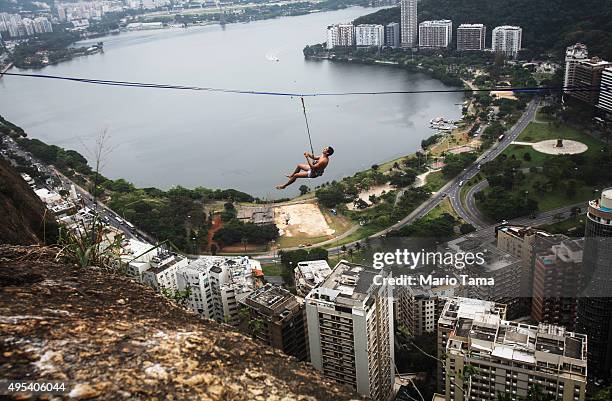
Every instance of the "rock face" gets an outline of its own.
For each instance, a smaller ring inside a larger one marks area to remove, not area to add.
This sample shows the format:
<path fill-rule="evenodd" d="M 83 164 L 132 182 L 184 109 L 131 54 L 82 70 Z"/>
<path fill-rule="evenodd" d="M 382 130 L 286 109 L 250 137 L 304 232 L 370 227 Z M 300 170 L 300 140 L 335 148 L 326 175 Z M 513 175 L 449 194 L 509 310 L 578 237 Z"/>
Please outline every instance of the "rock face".
<path fill-rule="evenodd" d="M 57 224 L 51 212 L 45 213 L 46 208 L 43 203 L 17 172 L 0 156 L 0 244 L 19 244 L 23 245 L 41 243 L 45 239 L 49 242 L 53 242 L 57 237 Z"/>
<path fill-rule="evenodd" d="M 57 251 L 52 248 L 0 246 L 0 370 L 7 379 L 32 380 L 64 380 L 69 382 L 69 393 L 62 395 L 62 399 L 147 400 L 338 400 L 360 399 L 352 391 L 324 378 L 311 367 L 234 331 L 228 326 L 199 318 L 149 288 L 121 275 L 97 268 L 80 268 L 53 261 Z"/>

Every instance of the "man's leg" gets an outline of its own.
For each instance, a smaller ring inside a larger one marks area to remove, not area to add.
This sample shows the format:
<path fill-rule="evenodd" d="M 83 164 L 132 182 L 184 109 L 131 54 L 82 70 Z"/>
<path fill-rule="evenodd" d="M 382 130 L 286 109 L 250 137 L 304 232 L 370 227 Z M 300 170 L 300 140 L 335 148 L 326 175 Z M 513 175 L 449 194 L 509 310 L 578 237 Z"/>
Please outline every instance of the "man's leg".
<path fill-rule="evenodd" d="M 297 174 L 301 171 L 308 171 L 310 168 L 311 167 L 307 164 L 298 164 L 296 167 L 296 168 L 292 174 L 287 176 L 287 177 L 291 177 L 296 174 Z"/>
<path fill-rule="evenodd" d="M 288 182 L 283 185 L 279 185 L 275 188 L 280 189 L 284 189 L 288 186 L 295 182 L 297 178 L 307 178 L 308 176 L 308 171 L 300 171 L 302 172 L 295 173 L 289 178 Z"/>

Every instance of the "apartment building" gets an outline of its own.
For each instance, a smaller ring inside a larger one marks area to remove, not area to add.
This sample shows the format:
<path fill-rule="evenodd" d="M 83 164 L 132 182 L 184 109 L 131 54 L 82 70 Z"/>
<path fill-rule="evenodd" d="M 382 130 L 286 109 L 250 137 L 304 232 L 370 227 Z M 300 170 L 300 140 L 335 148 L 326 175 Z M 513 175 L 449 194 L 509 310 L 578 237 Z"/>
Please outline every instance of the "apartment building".
<path fill-rule="evenodd" d="M 417 7 L 418 0 L 400 0 L 401 24 L 401 47 L 407 49 L 416 49 L 418 42 L 418 24 L 417 13 L 418 5 Z"/>
<path fill-rule="evenodd" d="M 608 113 L 612 113 L 612 67 L 606 67 L 602 73 L 600 86 L 600 90 L 598 103 L 598 107 Z"/>
<path fill-rule="evenodd" d="M 534 321 L 559 325 L 572 330 L 575 325 L 577 300 L 579 293 L 582 271 L 583 247 L 583 241 L 566 238 L 548 249 L 536 252 L 533 277 L 533 294 L 531 316 Z"/>
<path fill-rule="evenodd" d="M 525 269 L 520 259 L 492 244 L 484 243 L 480 239 L 464 236 L 442 245 L 437 248 L 442 252 L 482 254 L 483 264 L 472 264 L 460 269 L 453 265 L 438 264 L 438 267 L 443 270 L 453 272 L 458 275 L 466 275 L 470 278 L 492 280 L 493 285 L 468 285 L 461 289 L 463 295 L 470 298 L 481 299 L 506 304 L 508 316 L 513 319 L 528 313 L 522 299 L 521 288 L 522 276 Z"/>
<path fill-rule="evenodd" d="M 353 47 L 355 44 L 355 27 L 351 23 L 347 24 L 339 24 L 331 25 L 327 27 L 327 43 L 326 45 L 327 49 L 332 49 L 338 47 Z"/>
<path fill-rule="evenodd" d="M 460 401 L 469 400 L 492 401 L 497 399 L 498 393 L 507 394 L 514 398 L 525 397 L 532 386 L 537 385 L 545 392 L 562 401 L 584 401 L 587 381 L 587 335 L 567 331 L 563 327 L 541 323 L 536 326 L 505 320 L 505 305 L 482 300 L 462 298 L 450 298 L 446 304 L 438 322 L 438 356 L 444 363 L 439 363 L 439 384 L 447 401 Z"/>
<path fill-rule="evenodd" d="M 485 49 L 486 45 L 486 27 L 482 24 L 461 24 L 457 29 L 457 51 L 481 51 Z"/>
<path fill-rule="evenodd" d="M 369 47 L 376 47 L 380 48 L 384 46 L 384 37 L 385 29 L 384 25 L 372 24 L 363 24 L 355 26 L 355 34 L 356 46 L 364 48 Z"/>
<path fill-rule="evenodd" d="M 142 282 L 152 287 L 157 291 L 161 291 L 164 289 L 172 291 L 178 291 L 176 274 L 179 269 L 188 265 L 190 260 L 180 255 L 165 252 L 159 254 L 151 259 L 149 263 L 150 267 L 142 273 Z"/>
<path fill-rule="evenodd" d="M 575 72 L 575 67 L 578 62 L 588 59 L 588 51 L 587 46 L 581 43 L 575 43 L 577 44 L 567 47 L 566 52 L 565 62 L 564 81 L 564 88 L 575 86 L 574 80 Z M 568 92 L 565 89 L 564 92 Z"/>
<path fill-rule="evenodd" d="M 599 91 L 595 90 L 584 90 L 587 89 L 600 88 L 602 79 L 602 75 L 605 69 L 612 67 L 612 63 L 596 57 L 579 61 L 574 67 L 574 74 L 572 79 L 574 90 L 570 89 L 567 91 L 567 95 L 591 105 L 597 105 L 599 100 Z"/>
<path fill-rule="evenodd" d="M 385 26 L 384 45 L 390 48 L 400 48 L 400 40 L 401 36 L 400 29 L 400 23 L 390 23 Z"/>
<path fill-rule="evenodd" d="M 515 26 L 500 26 L 493 29 L 492 36 L 492 48 L 493 52 L 500 52 L 510 57 L 516 57 L 522 46 L 522 28 Z"/>
<path fill-rule="evenodd" d="M 180 291 L 190 290 L 187 302 L 187 307 L 205 317 L 237 326 L 240 322 L 238 302 L 246 297 L 258 287 L 259 283 L 258 277 L 263 276 L 260 263 L 247 257 L 202 256 L 177 272 L 177 286 Z"/>
<path fill-rule="evenodd" d="M 507 252 L 521 260 L 522 266 L 520 292 L 525 310 L 525 314 L 532 310 L 531 299 L 533 292 L 533 280 L 535 260 L 536 253 L 548 252 L 553 245 L 569 238 L 562 235 L 554 235 L 539 229 L 527 226 L 506 224 L 496 227 L 496 246 L 503 251 Z"/>
<path fill-rule="evenodd" d="M 420 48 L 445 48 L 450 46 L 452 39 L 452 20 L 436 20 L 434 21 L 424 21 L 419 24 L 419 36 L 418 40 Z"/>
<path fill-rule="evenodd" d="M 305 299 L 307 316 L 310 357 L 312 365 L 329 378 L 353 387 L 359 394 L 377 401 L 388 400 L 393 393 L 394 373 L 393 315 L 393 288 L 383 281 L 377 285 L 375 281 L 389 276 L 389 273 L 369 267 L 341 261 L 323 283 L 311 291 Z"/>
<path fill-rule="evenodd" d="M 456 295 L 454 286 L 440 286 L 438 287 L 409 285 L 411 286 L 395 286 L 395 303 L 394 310 L 396 314 L 396 323 L 406 328 L 411 336 L 420 336 L 427 333 L 434 333 L 437 327 L 437 322 L 447 299 Z"/>
<path fill-rule="evenodd" d="M 294 269 L 294 282 L 296 287 L 296 291 L 299 296 L 304 297 L 314 288 L 320 284 L 331 274 L 332 270 L 326 260 L 316 260 L 314 261 L 306 261 L 298 262 L 297 266 Z"/>
<path fill-rule="evenodd" d="M 265 343 L 295 357 L 299 360 L 308 360 L 308 351 L 307 330 L 304 303 L 288 291 L 280 287 L 271 284 L 267 284 L 250 293 L 247 297 L 239 301 L 241 307 L 248 311 L 248 317 L 240 324 L 256 338 Z"/>

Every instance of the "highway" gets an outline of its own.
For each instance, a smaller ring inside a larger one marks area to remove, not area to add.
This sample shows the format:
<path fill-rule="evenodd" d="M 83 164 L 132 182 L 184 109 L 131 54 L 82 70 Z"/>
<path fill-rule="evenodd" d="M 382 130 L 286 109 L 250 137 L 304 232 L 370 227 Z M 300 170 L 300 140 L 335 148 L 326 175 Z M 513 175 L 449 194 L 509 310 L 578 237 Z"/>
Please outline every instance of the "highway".
<path fill-rule="evenodd" d="M 494 159 L 502 153 L 512 142 L 516 140 L 526 127 L 534 120 L 540 100 L 537 97 L 528 104 L 525 111 L 515 125 L 506 132 L 504 138 L 491 148 L 490 151 L 484 154 L 471 166 L 466 170 L 456 179 L 449 192 L 452 205 L 454 209 L 462 219 L 471 224 L 477 229 L 487 227 L 488 223 L 476 207 L 473 197 L 467 205 L 463 204 L 460 196 L 462 184 L 466 182 L 478 174 L 481 164 Z M 472 195 L 482 189 L 488 184 L 479 183 L 477 188 L 473 190 Z"/>

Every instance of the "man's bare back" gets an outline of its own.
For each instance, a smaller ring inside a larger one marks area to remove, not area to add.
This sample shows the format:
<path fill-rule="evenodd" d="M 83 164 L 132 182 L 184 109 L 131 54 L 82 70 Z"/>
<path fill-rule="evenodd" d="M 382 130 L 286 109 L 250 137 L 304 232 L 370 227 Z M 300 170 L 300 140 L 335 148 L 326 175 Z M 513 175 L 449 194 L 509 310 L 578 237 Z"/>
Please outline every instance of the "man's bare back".
<path fill-rule="evenodd" d="M 313 154 L 306 152 L 304 153 L 307 163 L 299 164 L 296 167 L 293 173 L 287 176 L 289 178 L 288 182 L 282 185 L 278 185 L 276 189 L 283 189 L 295 182 L 297 178 L 315 178 L 321 176 L 329 163 L 329 158 L 334 152 L 333 147 L 326 147 L 320 156 L 314 156 Z"/>

